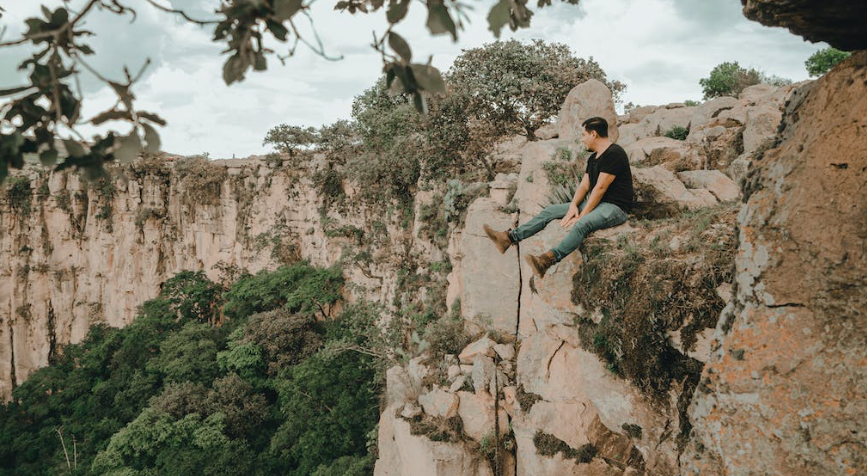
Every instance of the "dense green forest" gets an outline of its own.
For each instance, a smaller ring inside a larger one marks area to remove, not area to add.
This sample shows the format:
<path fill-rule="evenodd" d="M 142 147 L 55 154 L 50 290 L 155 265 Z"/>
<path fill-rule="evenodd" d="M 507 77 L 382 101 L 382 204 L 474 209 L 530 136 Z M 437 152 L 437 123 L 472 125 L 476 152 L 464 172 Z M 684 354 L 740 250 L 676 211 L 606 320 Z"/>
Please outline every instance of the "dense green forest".
<path fill-rule="evenodd" d="M 56 362 L 33 373 L 13 394 L 13 401 L 0 408 L 0 475 L 91 474 L 110 475 L 252 475 L 265 474 L 318 475 L 371 474 L 375 453 L 376 430 L 382 386 L 382 360 L 363 350 L 372 346 L 363 330 L 372 328 L 379 311 L 365 303 L 347 306 L 326 321 L 320 314 L 337 303 L 343 282 L 339 268 L 319 269 L 301 263 L 273 271 L 244 276 L 224 290 L 201 273 L 185 271 L 165 282 L 159 296 L 143 304 L 135 321 L 123 329 L 94 324 L 84 342 L 65 346 Z"/>

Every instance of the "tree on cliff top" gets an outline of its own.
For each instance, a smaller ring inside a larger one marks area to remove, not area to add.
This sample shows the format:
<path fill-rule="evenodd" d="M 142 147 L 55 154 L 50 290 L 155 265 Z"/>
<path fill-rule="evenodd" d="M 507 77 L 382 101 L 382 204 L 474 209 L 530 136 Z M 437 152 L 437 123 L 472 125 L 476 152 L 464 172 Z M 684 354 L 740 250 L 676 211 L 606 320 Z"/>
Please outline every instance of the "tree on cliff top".
<path fill-rule="evenodd" d="M 714 67 L 707 78 L 702 78 L 699 82 L 702 87 L 705 100 L 723 96 L 731 96 L 738 97 L 743 90 L 750 86 L 762 83 L 778 87 L 791 84 L 792 80 L 773 75 L 768 75 L 757 69 L 741 67 L 737 62 L 725 62 Z"/>
<path fill-rule="evenodd" d="M 817 51 L 806 60 L 805 65 L 808 72 L 811 77 L 815 77 L 822 76 L 837 64 L 849 57 L 851 53 L 841 51 L 829 46 L 828 48 Z"/>
<path fill-rule="evenodd" d="M 25 156 L 38 158 L 43 165 L 58 170 L 73 167 L 84 169 L 87 178 L 103 174 L 103 164 L 111 161 L 130 162 L 143 151 L 159 151 L 160 139 L 156 127 L 165 125 L 165 121 L 153 112 L 141 111 L 135 107 L 133 88 L 142 77 L 149 60 L 135 74 L 125 68 L 123 79 L 108 79 L 93 69 L 85 58 L 95 52 L 84 41 L 95 33 L 83 28 L 84 21 L 93 11 L 102 10 L 135 19 L 136 13 L 127 0 L 81 0 L 79 10 L 71 10 L 68 3 L 54 10 L 42 6 L 43 18 L 27 18 L 27 30 L 20 38 L 0 42 L 0 48 L 31 44 L 36 52 L 18 67 L 29 72 L 29 83 L 0 91 L 0 96 L 11 99 L 0 106 L 0 182 L 8 175 L 8 168 L 23 168 Z M 263 71 L 267 69 L 269 56 L 283 62 L 294 53 L 299 43 L 303 43 L 320 56 L 328 57 L 314 28 L 312 36 L 300 33 L 296 24 L 304 19 L 313 22 L 310 12 L 311 3 L 300 0 L 223 0 L 211 19 L 194 19 L 182 11 L 167 7 L 153 0 L 144 0 L 151 6 L 190 23 L 214 29 L 213 41 L 225 44 L 228 56 L 223 67 L 223 79 L 227 84 L 242 81 L 250 70 Z M 411 46 L 392 29 L 406 18 L 411 3 L 407 0 L 360 0 L 339 0 L 334 8 L 351 14 L 383 12 L 389 25 L 379 36 L 374 32 L 373 48 L 381 54 L 387 86 L 410 96 L 415 108 L 425 111 L 427 95 L 445 92 L 441 73 L 429 63 L 412 62 Z M 454 42 L 463 26 L 465 4 L 456 0 L 429 0 L 423 3 L 427 11 L 427 28 L 432 35 L 450 35 Z M 87 70 L 113 90 L 118 100 L 114 106 L 91 118 L 81 117 L 83 94 L 74 85 L 81 70 Z M 497 38 L 506 24 L 513 30 L 529 26 L 532 13 L 524 0 L 497 0 L 487 16 L 489 28 Z M 114 131 L 86 140 L 75 128 L 83 124 L 98 125 L 116 121 L 132 125 L 131 133 L 121 134 Z M 290 44 L 288 56 L 280 56 L 271 46 L 273 41 Z M 540 1 L 538 6 L 551 5 L 550 1 Z M 579 0 L 565 0 L 576 5 Z"/>
<path fill-rule="evenodd" d="M 590 79 L 596 79 L 607 84 L 617 102 L 626 85 L 617 81 L 608 81 L 603 70 L 593 58 L 585 59 L 576 57 L 567 45 L 560 43 L 548 43 L 538 40 L 528 43 L 511 40 L 504 42 L 499 41 L 463 51 L 445 77 L 452 93 L 464 99 L 468 114 L 491 123 L 504 132 L 525 135 L 531 140 L 535 140 L 534 132 L 557 114 L 570 90 L 576 86 Z"/>

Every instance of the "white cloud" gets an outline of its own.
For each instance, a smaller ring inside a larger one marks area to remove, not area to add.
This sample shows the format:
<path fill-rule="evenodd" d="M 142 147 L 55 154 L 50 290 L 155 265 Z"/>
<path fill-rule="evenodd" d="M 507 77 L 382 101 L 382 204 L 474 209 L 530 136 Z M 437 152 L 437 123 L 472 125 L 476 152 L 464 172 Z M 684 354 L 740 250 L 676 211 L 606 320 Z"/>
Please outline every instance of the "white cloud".
<path fill-rule="evenodd" d="M 133 24 L 103 11 L 89 20 L 88 27 L 98 34 L 90 42 L 98 54 L 93 66 L 106 75 L 119 79 L 121 62 L 136 70 L 148 56 L 155 62 L 135 90 L 139 108 L 160 113 L 170 124 L 161 130 L 164 149 L 185 155 L 209 151 L 212 157 L 244 156 L 267 151 L 260 143 L 268 129 L 280 123 L 319 125 L 348 117 L 353 97 L 372 85 L 381 72 L 382 62 L 370 46 L 373 31 L 381 33 L 387 28 L 383 12 L 351 15 L 333 10 L 333 2 L 318 1 L 311 7 L 315 24 L 329 55 L 345 57 L 340 61 L 326 61 L 301 45 L 284 66 L 271 56 L 267 73 L 250 73 L 244 82 L 227 87 L 222 80 L 222 46 L 211 42 L 212 28 L 185 24 L 177 17 L 138 3 L 138 20 Z M 802 62 L 822 45 L 812 45 L 780 28 L 768 28 L 744 18 L 735 0 L 582 0 L 578 7 L 560 2 L 536 11 L 530 28 L 513 32 L 504 28 L 502 38 L 537 39 L 566 43 L 581 57 L 593 56 L 611 78 L 621 80 L 629 86 L 623 100 L 641 104 L 658 104 L 702 97 L 698 81 L 720 62 L 731 61 L 795 80 L 808 78 Z M 413 47 L 414 61 L 424 61 L 433 54 L 433 64 L 446 71 L 462 50 L 495 41 L 486 24 L 491 1 L 471 3 L 470 21 L 456 44 L 447 36 L 431 37 L 425 28 L 426 14 L 422 5 L 413 2 L 408 17 L 396 29 Z M 110 107 L 115 101 L 113 93 L 92 78 L 86 78 L 85 117 Z M 7 38 L 19 33 L 24 18 L 39 14 L 39 2 L 13 2 L 2 21 L 10 26 Z M 0 87 L 12 86 L 24 79 L 12 69 L 27 53 L 21 47 L 14 52 L 0 49 L 0 61 L 6 66 L 0 74 Z M 212 18 L 216 0 L 172 0 L 170 4 L 200 18 Z M 288 47 L 272 40 L 268 43 L 283 55 Z M 298 26 L 308 33 L 310 29 L 302 20 Z"/>

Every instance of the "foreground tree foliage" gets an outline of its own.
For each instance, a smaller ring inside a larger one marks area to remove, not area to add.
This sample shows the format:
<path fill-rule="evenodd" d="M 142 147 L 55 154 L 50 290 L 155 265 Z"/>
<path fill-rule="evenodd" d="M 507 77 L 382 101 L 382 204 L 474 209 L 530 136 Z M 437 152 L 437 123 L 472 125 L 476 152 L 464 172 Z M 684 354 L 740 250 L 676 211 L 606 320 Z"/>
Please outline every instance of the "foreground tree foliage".
<path fill-rule="evenodd" d="M 42 6 L 42 16 L 26 19 L 26 33 L 19 38 L 0 42 L 0 47 L 33 46 L 36 51 L 18 67 L 29 72 L 29 83 L 0 91 L 0 96 L 9 98 L 0 108 L 0 183 L 7 177 L 10 168 L 21 169 L 27 156 L 57 170 L 73 167 L 83 169 L 90 178 L 104 175 L 103 164 L 113 161 L 130 162 L 144 150 L 155 152 L 161 147 L 157 126 L 165 126 L 165 121 L 154 112 L 142 111 L 135 107 L 134 87 L 141 78 L 150 61 L 133 73 L 126 69 L 123 80 L 106 78 L 91 67 L 87 57 L 96 53 L 86 42 L 87 38 L 97 33 L 84 28 L 85 21 L 93 11 L 103 10 L 134 20 L 137 13 L 129 0 L 80 0 L 52 10 Z M 303 21 L 313 24 L 309 3 L 298 0 L 214 0 L 215 14 L 210 18 L 192 18 L 184 12 L 167 7 L 153 0 L 144 0 L 151 6 L 190 23 L 213 29 L 213 42 L 225 44 L 227 57 L 222 74 L 226 85 L 242 81 L 249 72 L 267 70 L 269 56 L 283 62 L 294 53 L 300 42 L 320 55 L 328 57 L 315 30 L 310 39 L 301 34 L 297 25 Z M 373 48 L 381 54 L 387 89 L 407 94 L 416 110 L 426 111 L 428 95 L 445 93 L 445 86 L 440 72 L 429 63 L 414 62 L 410 45 L 391 29 L 406 18 L 411 2 L 405 0 L 340 0 L 334 8 L 349 14 L 384 13 L 389 25 L 381 34 L 374 33 Z M 432 35 L 449 35 L 455 42 L 463 26 L 465 4 L 455 0 L 431 0 L 421 3 L 427 11 L 426 27 Z M 83 94 L 74 85 L 84 69 L 111 87 L 117 96 L 117 104 L 90 119 L 81 117 Z M 528 27 L 533 13 L 524 1 L 498 0 L 487 15 L 489 28 L 497 38 L 505 25 L 513 29 Z M 99 125 L 115 121 L 132 125 L 132 131 L 125 134 L 111 132 L 86 139 L 76 129 L 83 124 Z M 280 56 L 272 46 L 274 42 L 289 44 L 288 56 Z M 550 4 L 539 1 L 539 8 Z M 565 0 L 575 5 L 579 0 Z"/>
<path fill-rule="evenodd" d="M 368 332 L 373 309 L 361 304 L 350 306 L 330 321 L 315 318 L 318 310 L 336 303 L 342 283 L 333 269 L 316 269 L 301 263 L 291 267 L 245 276 L 221 293 L 203 294 L 199 290 L 220 287 L 199 273 L 182 272 L 164 286 L 162 295 L 143 304 L 135 321 L 121 329 L 95 324 L 83 342 L 63 347 L 55 364 L 38 370 L 13 391 L 13 400 L 0 408 L 0 475 L 85 474 L 143 474 L 178 475 L 202 474 L 251 475 L 368 474 L 372 471 L 383 361 L 373 355 L 383 349 Z M 183 310 L 225 306 L 233 311 L 219 327 Z M 204 295 L 211 296 L 211 304 L 201 301 Z"/>

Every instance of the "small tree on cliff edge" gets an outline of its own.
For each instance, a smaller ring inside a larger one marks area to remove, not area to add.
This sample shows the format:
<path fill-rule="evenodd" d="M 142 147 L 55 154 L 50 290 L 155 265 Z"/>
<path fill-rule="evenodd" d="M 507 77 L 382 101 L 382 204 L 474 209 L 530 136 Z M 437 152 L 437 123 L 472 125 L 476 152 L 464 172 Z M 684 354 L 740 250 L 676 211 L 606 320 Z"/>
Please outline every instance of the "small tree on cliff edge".
<path fill-rule="evenodd" d="M 805 65 L 808 72 L 811 77 L 818 77 L 823 75 L 839 63 L 849 57 L 851 53 L 845 52 L 829 47 L 816 52 L 806 60 Z"/>
<path fill-rule="evenodd" d="M 576 57 L 567 45 L 559 43 L 546 43 L 541 40 L 525 43 L 513 40 L 490 43 L 481 47 L 463 51 L 446 75 L 446 81 L 453 93 L 465 97 L 468 114 L 491 123 L 497 129 L 527 136 L 531 140 L 535 140 L 534 132 L 557 114 L 569 91 L 574 87 L 590 79 L 596 79 L 607 84 L 617 102 L 626 85 L 616 81 L 608 81 L 602 67 L 591 58 L 585 59 Z"/>
<path fill-rule="evenodd" d="M 736 62 L 725 62 L 718 65 L 711 70 L 709 77 L 700 79 L 699 83 L 702 87 L 705 100 L 725 96 L 732 96 L 736 97 L 747 87 L 760 83 L 762 78 L 761 72 L 755 69 L 747 69 L 742 67 Z"/>

